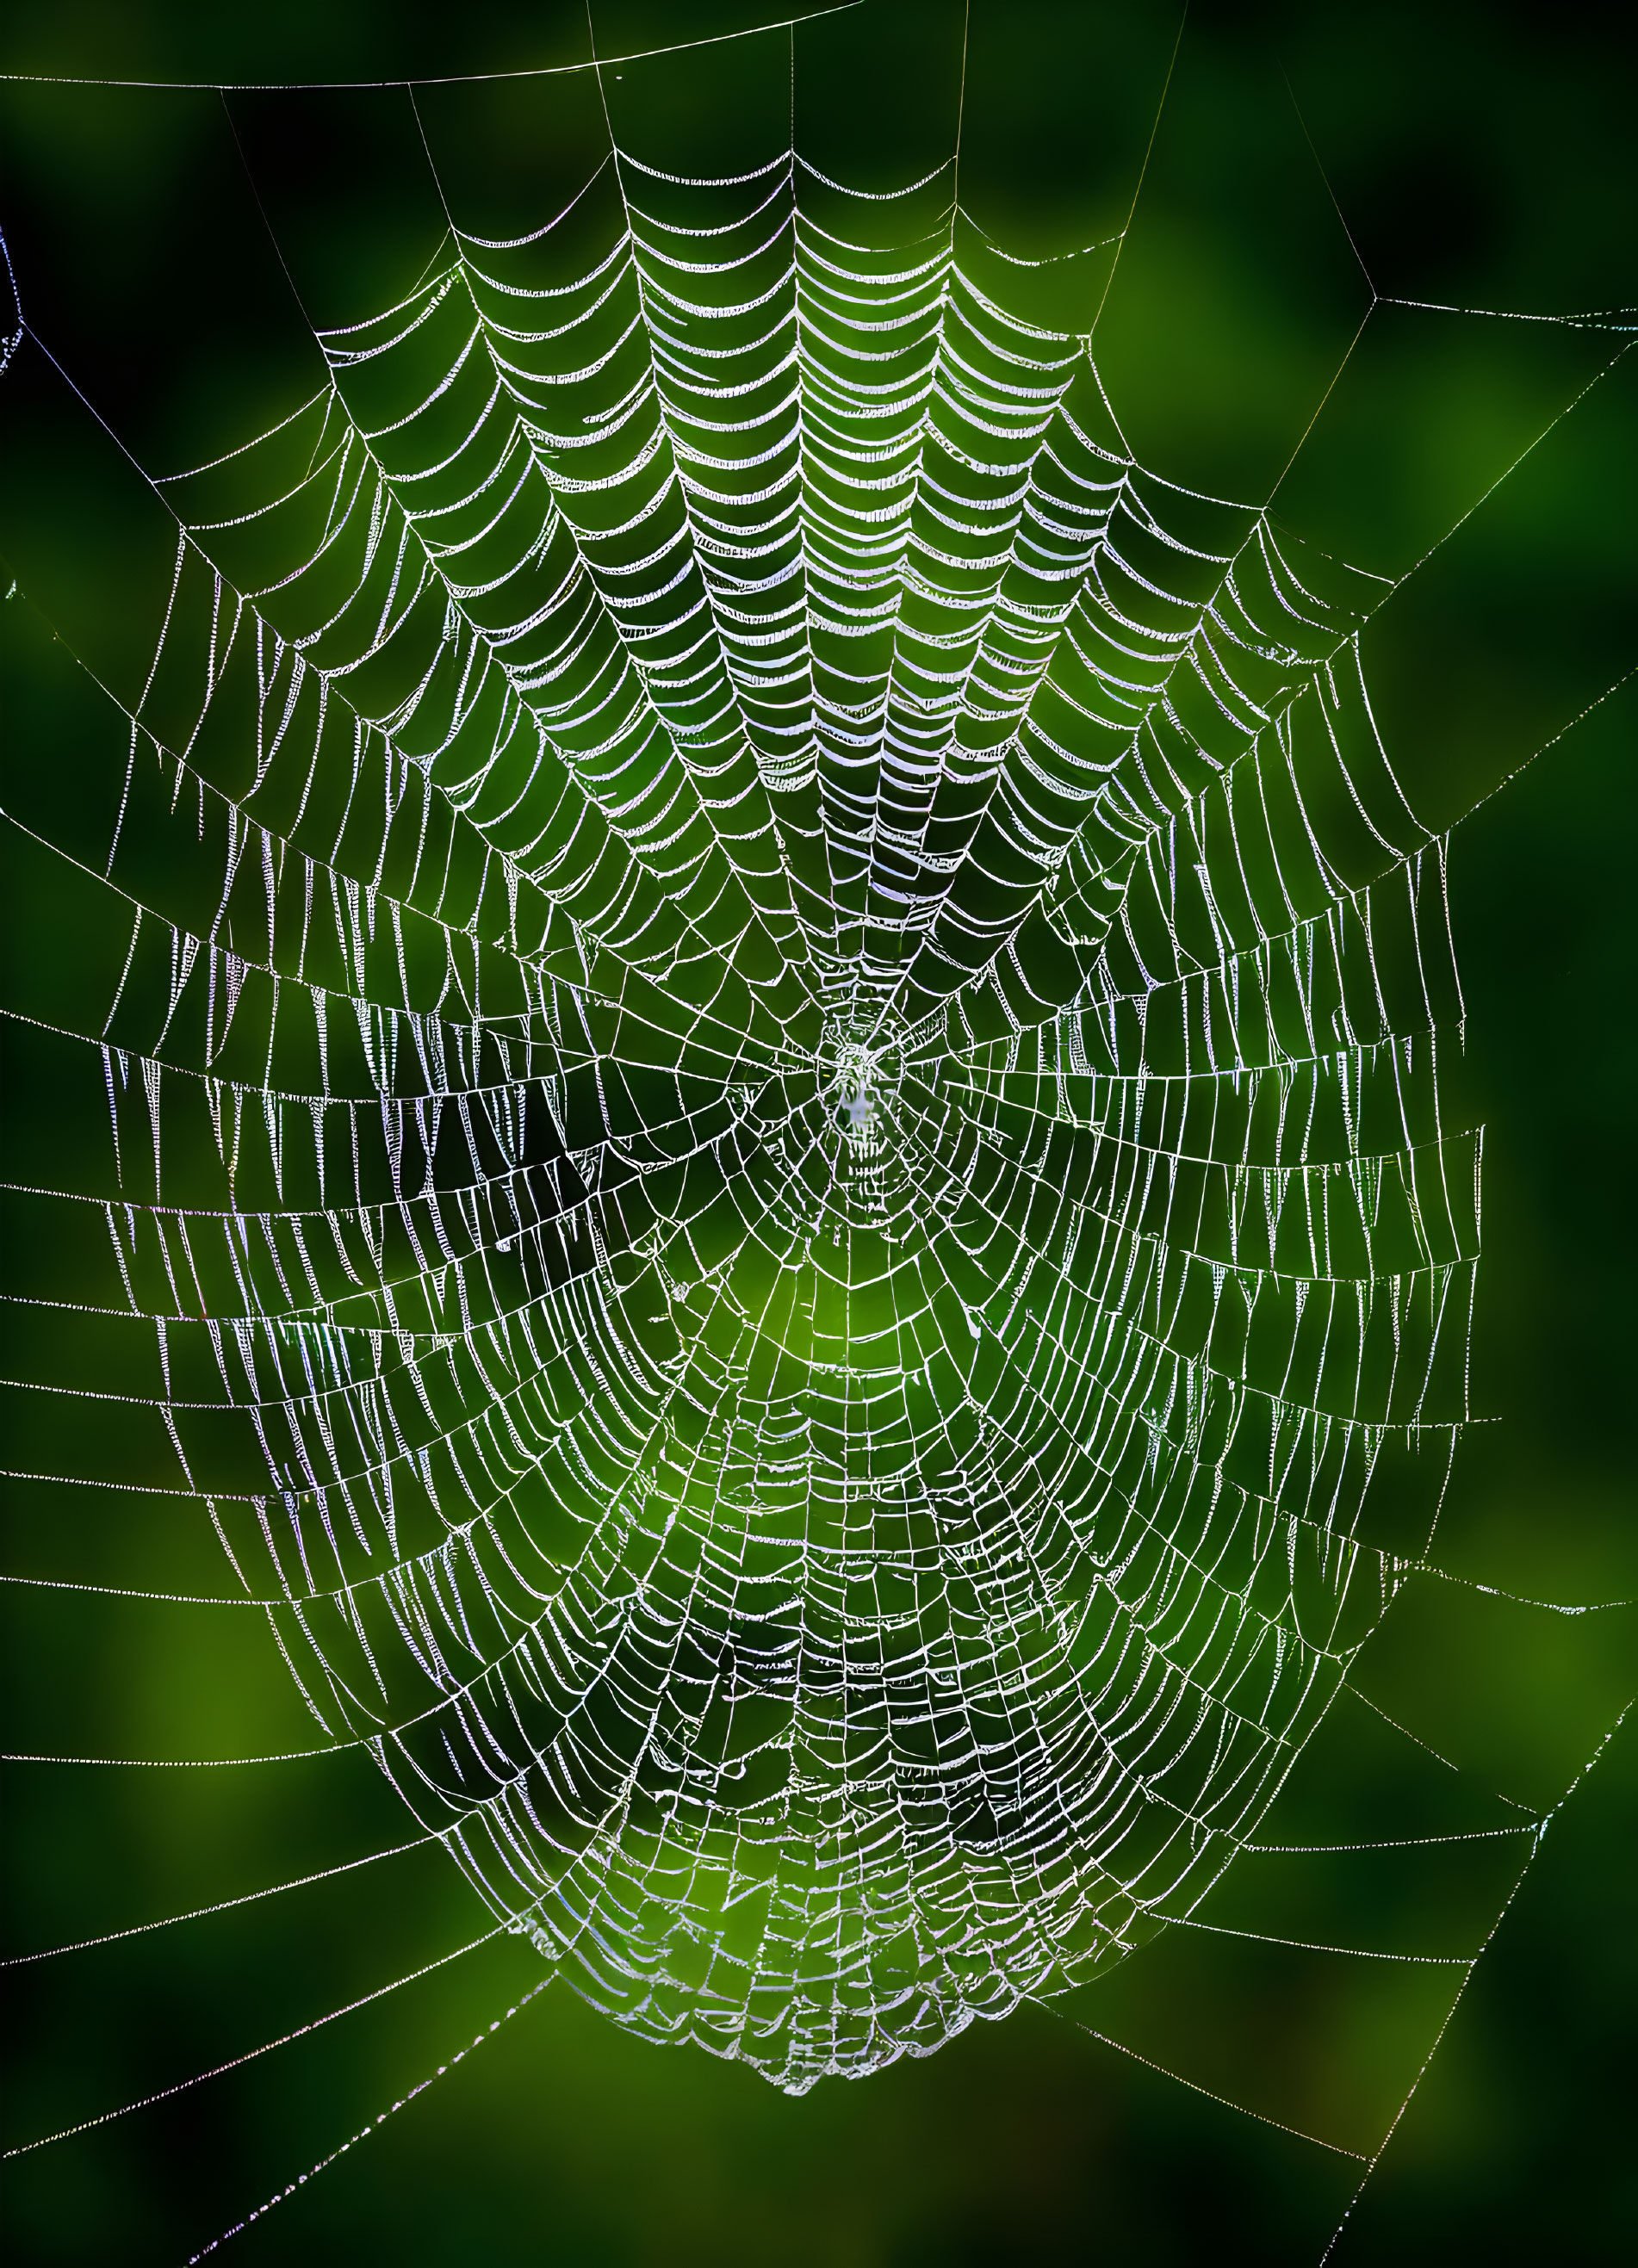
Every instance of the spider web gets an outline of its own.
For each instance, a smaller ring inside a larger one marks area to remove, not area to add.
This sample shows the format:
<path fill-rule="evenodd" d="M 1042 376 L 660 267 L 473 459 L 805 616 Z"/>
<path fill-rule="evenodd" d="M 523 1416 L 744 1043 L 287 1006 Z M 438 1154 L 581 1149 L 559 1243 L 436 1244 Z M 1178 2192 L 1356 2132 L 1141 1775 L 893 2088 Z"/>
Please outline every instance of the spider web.
<path fill-rule="evenodd" d="M 156 1383 L 116 1398 L 166 1431 L 178 1477 L 275 1633 L 325 1749 L 364 1746 L 506 1929 L 623 2026 L 739 2058 L 792 2093 L 935 2049 L 970 2022 L 1096 1980 L 1200 1904 L 1246 1846 L 1422 1549 L 1372 1542 L 1366 1503 L 1388 1462 L 1434 1518 L 1467 1405 L 1480 1145 L 1443 1099 L 1462 1022 L 1441 833 L 1418 819 L 1374 720 L 1359 637 L 1391 584 L 1303 545 L 1264 507 L 1187 490 L 1136 462 L 1105 396 L 1090 342 L 1008 311 L 949 164 L 901 190 L 852 188 L 790 148 L 742 173 L 685 178 L 612 141 L 572 204 L 505 239 L 449 226 L 433 268 L 396 304 L 320 339 L 328 386 L 260 440 L 159 486 L 178 524 L 165 627 L 65 856 L 117 914 L 119 976 L 105 1016 L 58 1027 L 97 1064 L 114 1185 L 61 1190 L 102 1240 L 105 1313 L 150 1319 Z"/>

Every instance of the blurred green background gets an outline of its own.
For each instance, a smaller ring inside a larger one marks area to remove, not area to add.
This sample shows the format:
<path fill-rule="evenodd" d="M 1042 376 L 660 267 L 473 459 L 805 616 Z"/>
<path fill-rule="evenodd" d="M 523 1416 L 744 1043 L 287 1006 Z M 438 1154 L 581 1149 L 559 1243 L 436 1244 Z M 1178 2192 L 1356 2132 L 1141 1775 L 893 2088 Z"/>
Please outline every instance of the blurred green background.
<path fill-rule="evenodd" d="M 1070 250 L 1133 222 L 1118 265 L 1068 262 L 1047 313 L 1086 328 L 1133 451 L 1173 478 L 1247 497 L 1270 493 L 1282 526 L 1393 578 L 1472 514 L 1386 607 L 1366 642 L 1379 720 L 1400 771 L 1454 827 L 1450 894 L 1466 1002 L 1464 1102 L 1487 1136 L 1473 1401 L 1435 1557 L 1467 1584 L 1597 1613 L 1563 1616 L 1437 1583 L 1407 1592 L 1367 1652 L 1361 1684 L 1491 1789 L 1541 1809 L 1563 1802 L 1334 2250 L 1348 2262 L 1616 2260 L 1638 2224 L 1628 2063 L 1638 1999 L 1638 1727 L 1609 1734 L 1634 1688 L 1638 1544 L 1634 1484 L 1634 755 L 1638 749 L 1634 389 L 1623 332 L 1379 306 L 1335 388 L 1330 385 L 1375 292 L 1379 298 L 1565 317 L 1638 300 L 1629 64 L 1590 13 L 1447 6 L 1191 11 L 1066 6 L 866 4 L 798 34 L 798 141 L 845 178 L 901 180 L 948 151 L 968 43 L 963 206 L 1010 250 Z M 1319 2259 L 1364 2169 L 1091 2038 L 1091 2004 L 976 2027 L 937 2058 L 789 2102 L 744 2071 L 631 2041 L 554 1985 L 487 2034 L 541 1976 L 533 1955 L 505 1940 L 219 2079 L 6 2167 L 11 2256 L 28 2262 L 182 2261 L 484 2034 L 484 2044 L 233 2244 L 245 2261 L 931 2264 Z M 262 153 L 290 217 L 331 249 L 331 322 L 392 298 L 434 252 L 441 225 L 400 188 L 401 96 L 218 95 L 211 86 L 478 75 L 582 60 L 585 19 L 576 8 L 64 6 L 14 3 L 0 32 L 0 69 L 54 78 L 204 82 L 203 90 L 0 86 L 0 211 L 30 328 L 148 472 L 167 472 L 250 437 L 314 390 L 322 368 L 262 223 L 239 152 Z M 275 2039 L 478 1935 L 487 1918 L 443 1857 L 418 1850 L 214 1917 L 10 1971 L 8 2141 L 73 2124 Z M 405 1815 L 367 1762 L 344 1757 L 218 1771 L 7 1767 L 8 1944 L 25 1952 L 227 1899 L 399 1844 Z M 94 729 L 38 617 L 116 670 L 146 653 L 164 598 L 112 443 L 41 359 L 0 379 L 0 529 L 12 666 L 1 720 L 9 809 Z M 232 1757 L 308 1745 L 305 1720 L 257 1617 L 6 1587 L 7 1749 L 98 1756 Z M 218 1593 L 215 1539 L 176 1532 L 135 1491 L 84 1502 L 14 1484 L 6 1568 L 19 1575 Z M 1340 2097 L 1370 2055 L 1370 1985 L 1324 2025 L 1268 1985 L 1193 1991 L 1184 1970 L 1165 2060 L 1289 2057 L 1294 2099 Z M 751 40 L 723 44 L 642 81 L 646 129 L 699 151 L 730 135 Z M 13 842 L 3 901 L 11 1002 L 63 972 L 51 875 Z M 8 1182 L 87 1136 L 79 1099 L 54 1093 L 26 1058 L 4 1094 Z M 611 56 L 769 23 L 754 7 L 597 5 L 598 52 Z M 583 173 L 573 136 L 544 151 L 504 86 L 469 98 L 515 180 Z M 50 1467 L 50 1442 L 10 1415 L 7 1467 Z M 1364 1874 L 1337 1893 L 1360 1944 L 1379 1922 Z M 1398 1780 L 1380 1794 L 1381 1832 L 1405 1817 Z M 18 1234 L 14 1281 L 49 1263 Z M 8 1333 L 47 1329 L 37 1310 L 7 1307 Z"/>

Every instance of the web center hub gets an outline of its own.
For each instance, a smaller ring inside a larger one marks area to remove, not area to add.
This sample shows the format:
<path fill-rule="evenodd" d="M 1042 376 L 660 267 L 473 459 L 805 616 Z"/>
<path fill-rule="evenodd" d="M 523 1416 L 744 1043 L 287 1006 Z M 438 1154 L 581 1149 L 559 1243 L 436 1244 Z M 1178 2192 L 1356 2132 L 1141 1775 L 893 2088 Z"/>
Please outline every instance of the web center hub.
<path fill-rule="evenodd" d="M 833 1019 L 827 1026 L 819 1048 L 817 1066 L 822 1094 L 832 1123 L 852 1150 L 867 1153 L 879 1148 L 887 1134 L 902 1075 L 901 1033 L 897 1025 L 883 1018 L 873 1021 L 862 1019 Z"/>

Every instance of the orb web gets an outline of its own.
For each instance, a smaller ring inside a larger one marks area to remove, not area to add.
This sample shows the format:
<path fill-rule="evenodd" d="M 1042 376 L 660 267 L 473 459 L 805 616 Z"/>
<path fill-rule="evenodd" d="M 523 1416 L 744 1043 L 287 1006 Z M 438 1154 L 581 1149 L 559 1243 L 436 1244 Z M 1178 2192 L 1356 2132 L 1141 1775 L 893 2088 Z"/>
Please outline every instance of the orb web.
<path fill-rule="evenodd" d="M 172 601 L 122 759 L 102 871 L 129 913 L 124 968 L 98 1048 L 120 1189 L 100 1207 L 124 1306 L 155 1317 L 164 1389 L 151 1403 L 328 1742 L 364 1742 L 497 1915 L 623 2025 L 740 2058 L 792 2091 L 935 2047 L 970 2021 L 1085 1981 L 1196 1905 L 1251 1833 L 1395 1588 L 1398 1562 L 1357 1533 L 1383 1445 L 1442 1471 L 1460 1420 L 1477 1211 L 1475 1138 L 1442 1130 L 1437 1051 L 1459 1020 L 1439 843 L 1413 817 L 1374 728 L 1355 636 L 1383 585 L 1276 531 L 1267 512 L 1156 479 L 1124 450 L 1085 342 L 1010 315 L 966 272 L 951 224 L 874 249 L 847 237 L 848 193 L 789 153 L 733 180 L 666 177 L 622 149 L 587 188 L 605 241 L 551 221 L 514 242 L 461 233 L 409 298 L 321 341 L 328 387 L 259 442 L 162 486 L 180 523 Z"/>
<path fill-rule="evenodd" d="M 35 2136 L 28 2151 L 169 2100 L 448 1968 L 513 2015 L 557 1977 L 643 2039 L 702 2045 L 801 2095 L 822 2075 L 862 2077 L 1025 2002 L 1369 2174 L 1552 1811 L 1529 1771 L 1445 1771 L 1443 1703 L 1467 1682 L 1493 1730 L 1514 1706 L 1434 1587 L 1546 1616 L 1430 1543 L 1468 1397 L 1480 1143 L 1450 1081 L 1464 1039 L 1440 831 L 1550 730 L 1442 687 L 1412 719 L 1373 612 L 1398 586 L 1295 535 L 1337 521 L 1310 460 L 1372 445 L 1306 395 L 1287 475 L 1210 495 L 1159 474 L 1121 430 L 1167 382 L 1120 327 L 1170 336 L 1164 250 L 1115 324 L 1103 312 L 1124 234 L 1037 269 L 976 225 L 955 154 L 870 178 L 797 133 L 797 33 L 755 34 L 791 71 L 790 138 L 761 162 L 697 164 L 616 94 L 583 175 L 501 228 L 435 84 L 379 88 L 332 184 L 340 237 L 395 103 L 445 233 L 411 286 L 391 222 L 361 236 L 313 399 L 246 446 L 166 453 L 124 424 L 106 365 L 21 321 L 5 348 L 6 541 L 20 547 L 0 644 L 23 691 L 6 844 L 40 949 L 10 976 L 12 1366 L 38 1405 L 13 1453 L 52 1532 L 11 1581 L 267 1631 L 313 1718 L 311 1756 L 373 1757 L 412 1816 L 330 1867 L 280 1852 L 280 1881 L 18 1957 L 42 1961 L 349 1875 L 357 1903 L 393 1912 L 407 1852 L 442 1845 L 486 1908 L 477 1935 L 331 1990 L 316 1962 L 244 2048 L 249 1979 L 225 2004 L 232 2052 Z M 147 602 L 114 500 L 100 524 L 41 378 L 129 440 L 169 598 L 132 678 L 117 651 Z M 224 102 L 268 242 L 306 289 L 313 211 L 277 202 L 324 142 L 295 90 Z M 1556 325 L 1551 417 L 1617 353 L 1626 315 L 1516 318 L 1382 297 L 1360 259 L 1373 351 L 1463 320 Z M 309 1772 L 196 1679 L 188 1748 Z M 1410 409 L 1428 558 L 1446 541 L 1463 478 L 1428 474 L 1432 392 Z M 80 606 L 29 512 L 30 451 L 104 608 Z M 199 1532 L 240 1598 L 202 1598 L 165 1538 Z M 95 1489 L 123 1539 L 105 1565 L 56 1508 Z M 726 64 L 695 151 L 756 144 L 734 108 Z M 1440 1662 L 1398 1721 L 1394 1648 Z M 172 433 L 211 381 L 175 357 Z M 1345 393 L 1365 323 L 1315 382 Z"/>

